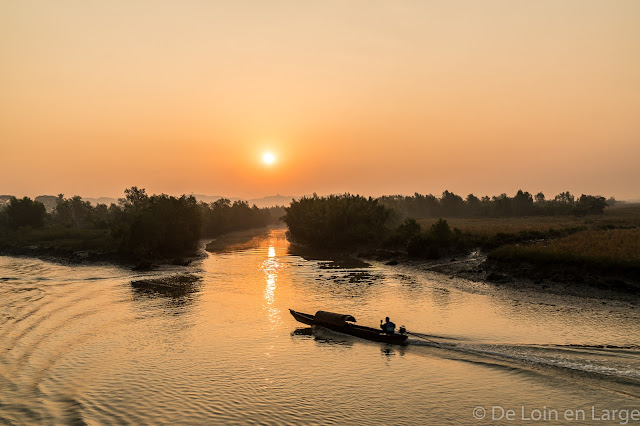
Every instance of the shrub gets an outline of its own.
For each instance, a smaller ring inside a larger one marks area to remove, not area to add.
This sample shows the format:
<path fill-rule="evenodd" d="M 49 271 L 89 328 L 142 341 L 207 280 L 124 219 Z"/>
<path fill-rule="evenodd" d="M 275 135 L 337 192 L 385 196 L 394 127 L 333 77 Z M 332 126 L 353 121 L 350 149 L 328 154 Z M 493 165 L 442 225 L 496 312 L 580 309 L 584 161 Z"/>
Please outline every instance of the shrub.
<path fill-rule="evenodd" d="M 20 199 L 13 197 L 6 208 L 5 213 L 7 216 L 9 226 L 15 229 L 20 227 L 27 226 L 35 228 L 40 228 L 44 225 L 47 214 L 45 207 L 42 203 L 34 201 L 27 197 Z"/>

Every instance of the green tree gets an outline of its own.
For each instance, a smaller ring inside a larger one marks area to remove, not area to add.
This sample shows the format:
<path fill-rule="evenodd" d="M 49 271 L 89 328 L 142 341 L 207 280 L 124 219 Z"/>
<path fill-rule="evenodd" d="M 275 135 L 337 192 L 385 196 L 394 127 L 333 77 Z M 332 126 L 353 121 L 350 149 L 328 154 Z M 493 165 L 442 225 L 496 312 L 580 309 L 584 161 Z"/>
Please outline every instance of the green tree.
<path fill-rule="evenodd" d="M 47 215 L 45 207 L 42 203 L 34 201 L 27 197 L 20 199 L 12 197 L 5 210 L 8 220 L 9 225 L 13 228 L 17 228 L 25 226 L 29 226 L 35 228 L 40 228 L 44 225 Z"/>
<path fill-rule="evenodd" d="M 400 240 L 406 244 L 410 239 L 417 235 L 421 232 L 421 227 L 419 223 L 415 219 L 411 218 L 406 218 L 402 224 L 398 227 L 396 232 Z"/>
<path fill-rule="evenodd" d="M 119 203 L 123 205 L 131 207 L 135 209 L 140 209 L 145 207 L 149 201 L 149 197 L 146 192 L 144 188 L 140 189 L 136 186 L 134 186 L 125 190 L 125 199 L 119 199 Z"/>
<path fill-rule="evenodd" d="M 122 206 L 116 214 L 117 218 L 115 225 L 112 229 L 113 235 L 121 238 L 120 252 L 131 258 L 142 259 L 193 254 L 200 238 L 202 225 L 202 212 L 195 197 L 183 195 L 179 198 L 163 194 L 159 195 L 147 196 L 145 190 L 134 187 L 125 191 L 126 198 L 120 201 Z"/>
<path fill-rule="evenodd" d="M 467 210 L 470 216 L 477 216 L 480 214 L 481 210 L 481 201 L 478 197 L 471 193 L 467 196 L 466 200 L 466 204 Z"/>
<path fill-rule="evenodd" d="M 464 206 L 464 200 L 459 196 L 447 190 L 445 190 L 442 195 L 440 202 L 441 209 L 443 215 L 450 216 L 458 216 L 462 215 L 462 211 Z"/>
<path fill-rule="evenodd" d="M 351 246 L 356 244 L 380 240 L 387 234 L 391 211 L 374 199 L 346 194 L 338 196 L 318 197 L 315 193 L 313 197 L 306 197 L 292 201 L 291 205 L 285 209 L 284 221 L 288 225 L 290 234 L 295 240 L 319 247 Z"/>
<path fill-rule="evenodd" d="M 577 203 L 575 209 L 575 214 L 580 215 L 599 214 L 603 214 L 604 210 L 608 205 L 608 204 L 605 198 L 601 196 L 594 196 L 586 195 L 582 194 Z"/>
<path fill-rule="evenodd" d="M 518 190 L 512 201 L 513 215 L 518 216 L 523 216 L 532 214 L 534 209 L 533 202 L 533 198 L 529 192 L 523 192 L 522 190 Z"/>
<path fill-rule="evenodd" d="M 557 202 L 565 204 L 573 204 L 575 200 L 574 196 L 568 191 L 565 191 L 555 196 L 554 200 Z"/>
<path fill-rule="evenodd" d="M 96 218 L 96 211 L 90 203 L 82 200 L 80 196 L 75 196 L 70 199 L 65 199 L 63 194 L 59 194 L 56 200 L 56 205 L 52 216 L 54 223 L 61 225 L 68 228 L 70 227 L 87 228 L 94 226 L 94 221 Z"/>

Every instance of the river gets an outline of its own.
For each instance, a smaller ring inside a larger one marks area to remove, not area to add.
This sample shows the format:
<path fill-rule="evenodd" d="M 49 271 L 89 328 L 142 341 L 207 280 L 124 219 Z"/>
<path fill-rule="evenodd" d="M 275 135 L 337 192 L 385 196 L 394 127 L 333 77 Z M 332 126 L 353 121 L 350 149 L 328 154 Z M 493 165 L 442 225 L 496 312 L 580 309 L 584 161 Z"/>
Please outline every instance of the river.
<path fill-rule="evenodd" d="M 633 417 L 640 407 L 640 308 L 634 301 L 546 295 L 448 277 L 413 266 L 364 265 L 301 257 L 292 252 L 281 228 L 220 238 L 215 251 L 186 267 L 165 267 L 145 273 L 108 265 L 72 266 L 26 258 L 0 257 L 0 423 L 235 424 L 478 424 L 493 420 L 517 424 L 527 421 L 570 423 L 638 423 Z M 382 345 L 323 330 L 310 330 L 290 317 L 289 308 L 310 313 L 320 309 L 353 314 L 360 324 L 375 326 L 385 316 L 430 340 L 412 336 L 407 347 Z"/>

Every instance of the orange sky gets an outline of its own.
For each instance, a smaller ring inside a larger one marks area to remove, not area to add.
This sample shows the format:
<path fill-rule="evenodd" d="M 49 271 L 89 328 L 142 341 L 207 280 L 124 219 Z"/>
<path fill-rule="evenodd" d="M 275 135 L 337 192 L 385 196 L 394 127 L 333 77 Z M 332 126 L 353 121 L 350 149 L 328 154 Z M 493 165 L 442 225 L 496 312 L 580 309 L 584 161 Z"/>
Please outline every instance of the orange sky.
<path fill-rule="evenodd" d="M 0 0 L 0 194 L 30 195 L 55 194 L 120 197 L 125 187 L 136 185 L 154 193 L 196 193 L 254 198 L 266 195 L 347 192 L 374 195 L 415 192 L 440 194 L 446 188 L 462 195 L 514 193 L 518 188 L 553 195 L 564 190 L 628 198 L 640 197 L 640 0 L 371 1 L 268 1 L 138 0 L 90 1 Z M 265 149 L 277 154 L 277 163 L 268 168 L 259 162 Z"/>

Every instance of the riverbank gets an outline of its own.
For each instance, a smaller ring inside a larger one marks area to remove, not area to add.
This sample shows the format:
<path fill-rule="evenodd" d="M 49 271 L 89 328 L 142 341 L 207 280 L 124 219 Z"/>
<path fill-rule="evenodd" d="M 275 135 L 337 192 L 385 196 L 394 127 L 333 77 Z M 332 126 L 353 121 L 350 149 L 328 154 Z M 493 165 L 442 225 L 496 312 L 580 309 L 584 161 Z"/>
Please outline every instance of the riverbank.
<path fill-rule="evenodd" d="M 541 268 L 526 262 L 505 262 L 492 260 L 486 254 L 479 250 L 468 253 L 459 253 L 434 260 L 413 258 L 402 252 L 395 251 L 376 250 L 358 252 L 358 258 L 367 262 L 380 262 L 392 267 L 410 267 L 417 270 L 435 272 L 454 279 L 462 279 L 504 287 L 562 295 L 585 296 L 609 299 L 626 299 L 630 297 L 640 303 L 640 280 L 615 271 L 606 272 L 585 268 L 572 267 L 564 264 L 557 264 Z"/>
<path fill-rule="evenodd" d="M 269 225 L 282 213 L 282 208 L 258 208 L 242 201 L 231 202 L 225 198 L 209 204 L 199 201 L 193 196 L 148 195 L 145 190 L 134 186 L 125 190 L 125 198 L 119 199 L 118 204 L 92 206 L 78 196 L 66 200 L 62 195 L 56 198 L 54 210 L 48 213 L 43 204 L 25 197 L 21 200 L 11 197 L 6 207 L 0 209 L 0 254 L 35 257 L 67 263 L 99 262 L 131 266 L 135 269 L 149 269 L 158 264 L 188 264 L 191 258 L 198 257 L 200 238 L 222 235 L 227 232 Z"/>
<path fill-rule="evenodd" d="M 203 252 L 199 251 L 191 255 L 178 257 L 161 257 L 143 260 L 130 259 L 120 254 L 116 251 L 104 251 L 88 249 L 58 248 L 58 247 L 42 245 L 33 245 L 22 247 L 6 247 L 0 248 L 0 256 L 8 256 L 30 258 L 34 258 L 60 264 L 75 265 L 96 264 L 94 265 L 107 264 L 120 266 L 136 270 L 149 270 L 164 265 L 186 266 L 203 256 Z"/>
<path fill-rule="evenodd" d="M 8 230 L 0 234 L 0 254 L 10 256 L 31 257 L 63 263 L 81 263 L 85 262 L 100 263 L 123 263 L 126 259 L 117 252 L 117 243 L 106 229 L 69 229 L 52 227 L 40 229 L 24 228 L 16 230 Z"/>
<path fill-rule="evenodd" d="M 312 253 L 317 249 L 332 257 L 357 253 L 360 258 L 382 261 L 390 265 L 405 262 L 423 262 L 428 265 L 448 264 L 448 260 L 468 257 L 470 253 L 479 253 L 486 257 L 482 264 L 464 268 L 446 267 L 444 272 L 467 276 L 472 279 L 504 284 L 524 280 L 543 289 L 550 286 L 549 282 L 632 293 L 640 292 L 640 204 L 622 204 L 598 212 L 577 210 L 571 210 L 572 214 L 557 214 L 522 216 L 507 211 L 500 217 L 466 217 L 461 213 L 452 217 L 406 218 L 401 222 L 375 200 L 345 194 L 344 196 L 323 198 L 315 197 L 292 203 L 284 219 L 289 227 L 290 241 L 300 241 L 305 247 L 295 249 Z"/>
<path fill-rule="evenodd" d="M 547 264 L 543 266 L 524 261 L 511 261 L 497 260 L 481 250 L 453 253 L 435 260 L 410 257 L 405 252 L 384 250 L 365 250 L 358 253 L 358 257 L 365 261 L 376 261 L 391 266 L 409 266 L 419 270 L 432 271 L 453 278 L 460 278 L 476 282 L 488 283 L 493 285 L 569 295 L 598 297 L 618 299 L 632 296 L 640 301 L 640 278 L 624 270 L 583 267 L 560 262 Z"/>
<path fill-rule="evenodd" d="M 263 234 L 270 229 L 280 229 L 283 225 L 272 225 L 263 227 L 251 228 L 244 230 L 227 232 L 213 238 L 205 238 L 201 239 L 195 251 L 173 256 L 158 256 L 142 258 L 132 258 L 118 252 L 118 241 L 112 238 L 110 232 L 103 230 L 79 230 L 75 229 L 54 231 L 50 229 L 40 230 L 27 229 L 0 236 L 0 256 L 7 256 L 35 258 L 56 263 L 73 265 L 84 264 L 112 264 L 136 270 L 150 270 L 164 265 L 187 266 L 193 262 L 207 256 L 207 252 L 216 252 L 218 248 L 226 250 L 235 250 L 242 246 L 252 247 L 252 238 Z"/>
<path fill-rule="evenodd" d="M 534 291 L 564 295 L 593 297 L 607 299 L 633 299 L 640 303 L 640 281 L 615 272 L 610 273 L 568 266 L 559 264 L 553 267 L 540 268 L 530 263 L 506 262 L 493 261 L 484 255 L 446 262 L 432 263 L 412 261 L 408 263 L 452 277 L 466 279 L 471 281 L 488 283 L 496 286 L 530 290 Z"/>
<path fill-rule="evenodd" d="M 27 228 L 3 233 L 0 237 L 0 255 L 22 257 L 29 257 L 64 264 L 112 264 L 138 270 L 147 270 L 162 265 L 187 265 L 196 259 L 202 257 L 203 253 L 201 249 L 172 256 L 152 256 L 138 257 L 124 254 L 119 249 L 120 241 L 114 238 L 109 230 L 99 229 L 73 229 L 55 228 L 33 229 Z"/>
<path fill-rule="evenodd" d="M 582 217 L 465 218 L 446 218 L 448 225 L 452 227 L 464 244 L 452 246 L 441 252 L 437 260 L 421 256 L 412 256 L 405 250 L 396 251 L 377 248 L 360 249 L 360 257 L 384 262 L 388 264 L 407 263 L 452 276 L 499 285 L 517 286 L 562 293 L 582 293 L 594 290 L 626 294 L 640 295 L 640 205 L 629 205 L 610 209 L 600 216 Z M 438 222 L 434 219 L 419 219 L 419 223 L 423 229 L 428 229 Z"/>

